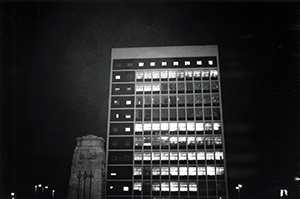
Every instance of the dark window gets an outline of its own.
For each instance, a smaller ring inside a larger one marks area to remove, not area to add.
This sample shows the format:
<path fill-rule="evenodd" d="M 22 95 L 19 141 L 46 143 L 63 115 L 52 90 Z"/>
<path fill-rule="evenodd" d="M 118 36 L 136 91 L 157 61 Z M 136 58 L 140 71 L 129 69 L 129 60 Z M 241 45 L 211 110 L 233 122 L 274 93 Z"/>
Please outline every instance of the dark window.
<path fill-rule="evenodd" d="M 185 120 L 185 109 L 180 109 L 179 108 L 178 113 L 179 120 Z"/>
<path fill-rule="evenodd" d="M 193 93 L 193 83 L 191 82 L 187 82 L 186 85 L 186 92 L 189 93 Z"/>
<path fill-rule="evenodd" d="M 144 120 L 147 121 L 151 121 L 151 111 L 152 110 L 148 109 L 146 111 L 145 109 L 144 116 L 145 117 Z"/>
<path fill-rule="evenodd" d="M 162 83 L 161 86 L 161 93 L 168 93 L 168 84 L 166 83 Z"/>
<path fill-rule="evenodd" d="M 203 92 L 210 92 L 210 82 L 206 81 L 204 81 L 203 84 Z"/>
<path fill-rule="evenodd" d="M 170 83 L 169 86 L 169 92 L 172 93 L 176 93 L 176 83 Z"/>
<path fill-rule="evenodd" d="M 194 109 L 187 109 L 187 119 L 190 120 L 194 120 Z"/>
<path fill-rule="evenodd" d="M 184 93 L 185 91 L 185 86 L 183 82 L 179 82 L 178 85 L 178 93 Z"/>
<path fill-rule="evenodd" d="M 162 109 L 161 112 L 161 120 L 165 121 L 168 120 L 168 109 Z"/>
<path fill-rule="evenodd" d="M 159 109 L 153 109 L 153 121 L 159 121 Z"/>
<path fill-rule="evenodd" d="M 170 120 L 175 121 L 173 120 L 177 120 L 177 110 L 175 109 L 170 109 Z"/>

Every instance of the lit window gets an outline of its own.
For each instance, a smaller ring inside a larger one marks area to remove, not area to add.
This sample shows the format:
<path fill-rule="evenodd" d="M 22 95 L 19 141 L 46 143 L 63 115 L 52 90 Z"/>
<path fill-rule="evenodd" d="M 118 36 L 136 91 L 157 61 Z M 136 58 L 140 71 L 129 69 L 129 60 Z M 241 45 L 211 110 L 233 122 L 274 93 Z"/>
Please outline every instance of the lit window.
<path fill-rule="evenodd" d="M 195 144 L 195 137 L 188 137 L 187 139 L 187 143 L 190 144 Z"/>
<path fill-rule="evenodd" d="M 151 137 L 144 137 L 144 144 L 142 145 L 147 146 L 151 146 Z"/>
<path fill-rule="evenodd" d="M 142 175 L 142 168 L 140 167 L 134 167 L 134 176 Z"/>
<path fill-rule="evenodd" d="M 115 117 L 118 118 L 119 118 L 119 114 L 116 114 Z"/>
<path fill-rule="evenodd" d="M 153 79 L 159 79 L 160 77 L 160 72 L 158 71 L 153 71 L 152 74 Z"/>
<path fill-rule="evenodd" d="M 146 71 L 145 74 L 145 79 L 151 79 L 152 77 L 152 72 L 150 71 Z"/>
<path fill-rule="evenodd" d="M 162 62 L 162 66 L 167 66 L 167 62 Z"/>
<path fill-rule="evenodd" d="M 220 130 L 221 124 L 219 123 L 213 123 L 213 129 L 216 131 Z"/>
<path fill-rule="evenodd" d="M 211 131 L 212 129 L 212 123 L 205 123 L 204 127 L 205 129 L 205 131 Z"/>
<path fill-rule="evenodd" d="M 150 66 L 155 66 L 155 62 L 150 62 Z"/>
<path fill-rule="evenodd" d="M 128 186 L 124 186 L 123 189 L 123 191 L 127 191 L 125 192 L 129 191 L 129 187 Z"/>
<path fill-rule="evenodd" d="M 216 167 L 216 175 L 223 175 L 224 173 L 224 167 Z"/>
<path fill-rule="evenodd" d="M 153 167 L 152 170 L 152 175 L 160 175 L 160 167 Z"/>
<path fill-rule="evenodd" d="M 205 160 L 205 153 L 203 152 L 197 152 L 197 160 Z"/>
<path fill-rule="evenodd" d="M 197 183 L 195 182 L 190 182 L 189 185 L 189 191 L 192 192 L 197 192 Z"/>
<path fill-rule="evenodd" d="M 187 159 L 187 155 L 186 152 L 179 152 L 179 160 L 186 160 Z"/>
<path fill-rule="evenodd" d="M 180 191 L 186 192 L 187 190 L 188 192 L 188 187 L 187 182 L 180 182 Z"/>
<path fill-rule="evenodd" d="M 118 174 L 114 173 L 109 174 L 112 176 L 116 176 Z"/>
<path fill-rule="evenodd" d="M 188 122 L 187 125 L 187 130 L 190 131 L 194 131 L 195 129 L 195 123 Z"/>
<path fill-rule="evenodd" d="M 162 84 L 154 84 L 152 85 L 153 89 L 152 88 L 153 92 L 162 90 L 160 89 L 160 85 Z"/>
<path fill-rule="evenodd" d="M 196 78 L 200 78 L 201 76 L 201 71 L 197 70 L 195 70 L 193 75 L 195 79 Z"/>
<path fill-rule="evenodd" d="M 131 119 L 131 115 L 125 115 L 125 118 L 129 119 L 130 117 Z"/>
<path fill-rule="evenodd" d="M 142 146 L 143 145 L 143 141 L 142 137 L 135 137 L 135 146 Z"/>
<path fill-rule="evenodd" d="M 188 160 L 196 160 L 196 152 L 188 152 Z"/>
<path fill-rule="evenodd" d="M 212 152 L 207 152 L 206 155 L 206 159 L 209 160 L 214 160 L 214 153 Z"/>
<path fill-rule="evenodd" d="M 134 154 L 134 160 L 142 160 L 142 153 L 137 152 L 135 153 Z"/>
<path fill-rule="evenodd" d="M 215 175 L 215 167 L 209 166 L 207 166 L 207 175 L 211 176 L 214 175 Z"/>
<path fill-rule="evenodd" d="M 216 160 L 223 160 L 223 152 L 215 152 L 215 156 Z"/>
<path fill-rule="evenodd" d="M 161 175 L 169 175 L 169 167 L 161 167 Z"/>
<path fill-rule="evenodd" d="M 176 71 L 169 71 L 169 78 L 171 79 L 175 79 L 176 77 Z"/>
<path fill-rule="evenodd" d="M 199 176 L 203 176 L 206 175 L 206 171 L 205 167 L 198 167 L 197 170 L 198 170 L 198 174 Z"/>
<path fill-rule="evenodd" d="M 197 175 L 197 171 L 196 167 L 189 167 L 189 172 L 188 170 L 189 176 L 196 176 Z"/>
<path fill-rule="evenodd" d="M 218 76 L 218 71 L 216 70 L 211 70 L 210 73 L 211 78 L 217 78 Z"/>
<path fill-rule="evenodd" d="M 141 80 L 143 79 L 144 73 L 140 71 L 137 71 L 136 74 L 136 79 Z"/>
<path fill-rule="evenodd" d="M 128 91 L 132 90 L 132 87 L 127 87 L 126 90 Z"/>
<path fill-rule="evenodd" d="M 178 192 L 179 188 L 178 186 L 178 182 L 170 182 L 170 191 L 173 192 Z"/>
<path fill-rule="evenodd" d="M 144 131 L 151 131 L 151 123 L 147 123 L 145 124 L 144 125 Z"/>
<path fill-rule="evenodd" d="M 161 71 L 161 79 L 167 79 L 168 77 L 168 71 Z"/>
<path fill-rule="evenodd" d="M 161 191 L 169 191 L 169 182 L 162 182 L 161 185 Z"/>
<path fill-rule="evenodd" d="M 115 87 L 115 91 L 120 91 L 120 88 L 119 87 Z"/>
<path fill-rule="evenodd" d="M 177 176 L 178 174 L 178 167 L 170 167 L 170 175 Z"/>
<path fill-rule="evenodd" d="M 116 75 L 115 78 L 116 79 L 120 79 L 122 77 L 120 75 Z"/>
<path fill-rule="evenodd" d="M 134 187 L 132 188 L 136 191 L 141 191 L 142 190 L 142 186 L 141 182 L 134 182 Z"/>
<path fill-rule="evenodd" d="M 179 131 L 186 131 L 186 123 L 178 123 L 178 127 Z"/>
<path fill-rule="evenodd" d="M 204 78 L 208 78 L 209 76 L 209 70 L 203 70 L 202 73 L 202 77 Z"/>
<path fill-rule="evenodd" d="M 179 64 L 179 62 L 178 61 L 174 61 L 173 64 L 174 66 L 178 66 Z"/>
<path fill-rule="evenodd" d="M 160 160 L 160 153 L 158 152 L 152 152 L 152 160 Z"/>
<path fill-rule="evenodd" d="M 141 67 L 145 66 L 144 65 L 144 62 L 139 62 L 138 66 Z"/>
<path fill-rule="evenodd" d="M 161 160 L 169 160 L 169 153 L 167 152 L 162 152 L 161 155 Z"/>
<path fill-rule="evenodd" d="M 161 130 L 160 129 L 160 123 L 152 123 L 152 130 L 157 131 Z"/>
<path fill-rule="evenodd" d="M 170 137 L 170 144 L 175 144 L 176 146 L 177 142 L 177 137 L 172 137 L 174 136 Z"/>
<path fill-rule="evenodd" d="M 145 85 L 144 86 L 144 91 L 147 92 L 151 92 L 152 85 L 151 84 L 147 84 Z"/>
<path fill-rule="evenodd" d="M 186 78 L 192 78 L 193 76 L 193 71 L 185 71 L 185 74 Z"/>
<path fill-rule="evenodd" d="M 125 127 L 125 132 L 130 132 L 130 127 Z"/>
<path fill-rule="evenodd" d="M 215 145 L 221 145 L 222 143 L 222 138 L 218 136 L 219 137 L 214 137 L 215 141 Z"/>
<path fill-rule="evenodd" d="M 168 130 L 169 130 L 169 124 L 167 123 L 161 123 L 161 130 L 165 131 Z"/>
<path fill-rule="evenodd" d="M 197 65 L 202 65 L 202 61 L 197 61 Z"/>
<path fill-rule="evenodd" d="M 183 79 L 185 76 L 185 71 L 177 71 L 177 78 L 179 79 Z"/>
<path fill-rule="evenodd" d="M 160 183 L 158 182 L 153 182 L 152 187 L 152 191 L 160 191 Z"/>
<path fill-rule="evenodd" d="M 208 63 L 209 65 L 213 65 L 213 61 L 211 60 L 209 60 Z"/>
<path fill-rule="evenodd" d="M 118 105 L 119 104 L 119 100 L 114 100 L 114 104 Z"/>
<path fill-rule="evenodd" d="M 143 125 L 141 124 L 135 124 L 135 132 L 142 132 L 143 130 Z"/>
<path fill-rule="evenodd" d="M 176 152 L 170 152 L 170 160 L 178 160 L 178 153 Z"/>
<path fill-rule="evenodd" d="M 177 123 L 170 123 L 170 131 L 177 131 Z"/>
<path fill-rule="evenodd" d="M 185 61 L 184 64 L 187 65 L 185 66 L 190 65 L 190 61 Z"/>
<path fill-rule="evenodd" d="M 182 176 L 187 176 L 187 167 L 179 167 L 179 175 Z"/>
<path fill-rule="evenodd" d="M 126 103 L 126 105 L 131 105 L 131 100 L 127 100 Z"/>
<path fill-rule="evenodd" d="M 136 92 L 143 92 L 144 91 L 144 87 L 143 84 L 136 84 Z"/>
<path fill-rule="evenodd" d="M 203 123 L 196 123 L 196 131 L 203 131 L 204 130 L 203 125 Z"/>
<path fill-rule="evenodd" d="M 143 155 L 143 160 L 151 160 L 151 153 L 149 152 L 145 152 L 143 153 L 144 157 Z"/>
<path fill-rule="evenodd" d="M 181 143 L 185 144 L 186 142 L 186 137 L 181 137 L 183 136 L 179 137 L 178 136 L 178 140 L 179 144 L 183 144 Z"/>

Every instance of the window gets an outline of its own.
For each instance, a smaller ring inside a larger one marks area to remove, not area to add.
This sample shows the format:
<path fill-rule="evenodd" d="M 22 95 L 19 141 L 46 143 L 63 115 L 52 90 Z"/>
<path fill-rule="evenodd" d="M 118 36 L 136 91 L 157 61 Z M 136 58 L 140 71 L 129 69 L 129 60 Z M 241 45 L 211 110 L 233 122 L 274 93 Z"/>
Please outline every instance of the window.
<path fill-rule="evenodd" d="M 178 93 L 184 93 L 185 91 L 185 86 L 183 82 L 179 82 L 178 85 Z"/>
<path fill-rule="evenodd" d="M 144 86 L 141 84 L 136 84 L 136 92 L 143 92 L 144 90 Z"/>
<path fill-rule="evenodd" d="M 175 79 L 176 77 L 176 71 L 169 71 L 169 79 Z"/>
<path fill-rule="evenodd" d="M 218 71 L 216 70 L 211 70 L 210 73 L 211 78 L 216 79 L 218 76 Z"/>
<path fill-rule="evenodd" d="M 170 182 L 170 191 L 173 192 L 177 192 L 179 190 L 178 183 L 179 182 Z"/>
<path fill-rule="evenodd" d="M 178 174 L 178 167 L 170 167 L 170 175 L 177 176 Z"/>
<path fill-rule="evenodd" d="M 194 98 L 193 100 L 193 95 L 188 95 L 187 94 L 186 99 L 187 106 L 193 106 Z"/>
<path fill-rule="evenodd" d="M 130 132 L 130 127 L 125 127 L 125 132 Z"/>
<path fill-rule="evenodd" d="M 151 96 L 145 96 L 144 98 L 144 102 L 146 107 L 150 107 L 152 103 L 152 101 Z"/>
<path fill-rule="evenodd" d="M 126 100 L 126 105 L 131 105 L 132 101 L 130 100 Z"/>
<path fill-rule="evenodd" d="M 176 93 L 176 83 L 170 83 L 169 86 L 169 93 Z"/>
<path fill-rule="evenodd" d="M 213 61 L 211 60 L 209 60 L 208 63 L 209 65 L 213 65 Z"/>
<path fill-rule="evenodd" d="M 197 63 L 196 61 L 197 65 L 202 65 L 202 61 L 197 61 Z"/>
<path fill-rule="evenodd" d="M 180 191 L 185 192 L 189 191 L 188 190 L 188 186 L 187 182 L 180 182 Z"/>
<path fill-rule="evenodd" d="M 178 127 L 179 131 L 186 131 L 186 123 L 178 123 Z M 181 110 L 182 110 L 182 109 L 181 108 Z M 183 110 L 184 110 L 184 109 L 183 108 Z M 179 113 L 180 113 L 180 112 L 179 111 Z"/>
<path fill-rule="evenodd" d="M 167 66 L 167 62 L 162 62 L 162 66 Z"/>
<path fill-rule="evenodd" d="M 186 82 L 186 92 L 189 93 L 193 93 L 193 83 L 191 82 Z"/>
<path fill-rule="evenodd" d="M 215 156 L 216 160 L 223 160 L 223 152 L 217 151 L 219 152 L 215 152 Z"/>
<path fill-rule="evenodd" d="M 211 101 L 210 100 L 210 95 L 203 95 L 203 102 L 205 106 L 210 106 L 211 102 L 210 104 Z"/>
<path fill-rule="evenodd" d="M 160 129 L 160 123 L 152 123 L 152 130 L 157 131 L 161 130 Z"/>
<path fill-rule="evenodd" d="M 109 174 L 112 176 L 116 176 L 118 174 L 114 172 L 113 172 Z"/>
<path fill-rule="evenodd" d="M 206 152 L 206 159 L 209 160 L 214 160 L 214 153 L 212 152 Z"/>
<path fill-rule="evenodd" d="M 170 129 L 169 127 L 170 131 L 177 131 L 177 123 L 170 123 Z"/>
<path fill-rule="evenodd" d="M 162 182 L 161 185 L 161 191 L 169 191 L 169 183 L 167 182 Z"/>
<path fill-rule="evenodd" d="M 178 61 L 174 61 L 173 64 L 174 66 L 178 66 L 179 64 L 179 62 Z"/>
<path fill-rule="evenodd" d="M 212 92 L 218 92 L 218 82 L 217 81 L 213 81 L 211 82 Z"/>
<path fill-rule="evenodd" d="M 135 132 L 142 132 L 143 130 L 143 125 L 141 124 L 135 124 Z"/>
<path fill-rule="evenodd" d="M 212 176 L 216 174 L 215 171 L 215 167 L 209 166 L 207 166 L 207 174 L 208 176 Z"/>
<path fill-rule="evenodd" d="M 168 77 L 168 71 L 161 71 L 161 79 L 167 79 Z"/>
<path fill-rule="evenodd" d="M 177 78 L 180 79 L 184 79 L 185 75 L 185 71 L 177 71 Z"/>
<path fill-rule="evenodd" d="M 185 120 L 186 116 L 185 113 L 185 109 L 180 109 L 179 108 L 178 113 L 179 120 Z M 185 128 L 184 132 L 186 130 Z M 182 129 L 181 131 L 183 131 Z M 180 129 L 179 128 L 179 130 L 180 130 Z"/>
<path fill-rule="evenodd" d="M 138 66 L 141 67 L 145 66 L 144 65 L 144 62 L 139 62 Z"/>
<path fill-rule="evenodd" d="M 198 167 L 197 170 L 198 170 L 198 174 L 199 176 L 203 176 L 206 175 L 206 171 L 205 167 Z"/>
<path fill-rule="evenodd" d="M 146 81 L 149 80 L 153 79 L 152 78 L 152 72 L 150 71 L 146 71 L 145 73 L 145 77 L 144 77 Z"/>
<path fill-rule="evenodd" d="M 191 80 L 193 76 L 193 71 L 189 70 L 187 71 L 185 71 L 185 76 L 187 80 Z"/>
<path fill-rule="evenodd" d="M 152 91 L 155 92 L 159 92 L 161 88 L 160 89 L 160 84 L 156 84 L 158 83 L 152 85 Z"/>
<path fill-rule="evenodd" d="M 161 175 L 169 175 L 169 167 L 161 167 Z"/>
<path fill-rule="evenodd" d="M 177 99 L 178 102 L 178 106 L 182 106 L 180 107 L 185 106 L 185 96 L 183 95 L 179 95 Z"/>
<path fill-rule="evenodd" d="M 214 137 L 215 141 L 215 145 L 222 145 L 222 138 L 220 136 L 216 136 Z"/>
<path fill-rule="evenodd" d="M 177 110 L 175 109 L 170 109 L 170 120 L 175 121 L 173 120 L 177 120 Z M 176 128 L 175 132 L 177 130 Z M 170 130 L 171 132 L 171 129 Z"/>
<path fill-rule="evenodd" d="M 121 79 L 121 76 L 120 75 L 116 75 L 115 78 L 116 79 Z"/>
<path fill-rule="evenodd" d="M 159 182 L 153 182 L 152 187 L 152 191 L 160 191 L 160 186 Z"/>
<path fill-rule="evenodd" d="M 142 137 L 135 137 L 135 146 L 139 148 L 140 147 L 143 145 L 143 141 Z"/>
<path fill-rule="evenodd" d="M 155 62 L 150 62 L 150 66 L 155 66 Z"/>
<path fill-rule="evenodd" d="M 211 119 L 211 109 L 209 108 L 204 108 L 204 115 L 206 119 Z"/>
<path fill-rule="evenodd" d="M 142 190 L 142 186 L 141 182 L 134 182 L 134 187 L 132 188 L 136 191 L 141 191 Z"/>
<path fill-rule="evenodd" d="M 119 103 L 120 105 L 119 100 L 114 100 L 114 104 L 117 105 L 119 105 Z"/>
<path fill-rule="evenodd" d="M 142 175 L 142 168 L 140 167 L 134 167 L 134 176 Z"/>
<path fill-rule="evenodd" d="M 203 152 L 197 152 L 197 160 L 205 160 L 205 153 Z"/>
<path fill-rule="evenodd" d="M 116 113 L 115 118 L 119 118 L 119 114 L 117 114 Z"/>
<path fill-rule="evenodd" d="M 167 152 L 162 152 L 161 155 L 161 160 L 169 160 L 169 153 Z"/>
<path fill-rule="evenodd" d="M 197 192 L 197 183 L 195 182 L 190 182 L 189 185 L 189 191 L 192 192 Z"/>
<path fill-rule="evenodd" d="M 179 175 L 182 176 L 187 176 L 187 167 L 179 167 Z"/>
<path fill-rule="evenodd" d="M 187 160 L 187 156 L 186 152 L 179 152 L 179 160 Z"/>
<path fill-rule="evenodd" d="M 146 160 L 151 160 L 151 153 L 149 152 L 144 152 L 143 154 L 143 158 L 144 162 Z"/>
<path fill-rule="evenodd" d="M 152 74 L 153 80 L 158 80 L 160 77 L 160 72 L 158 71 L 153 71 Z"/>
<path fill-rule="evenodd" d="M 142 153 L 138 152 L 137 151 L 134 155 L 134 160 L 142 160 Z"/>
<path fill-rule="evenodd" d="M 152 160 L 160 160 L 160 153 L 158 152 L 152 152 Z"/>
<path fill-rule="evenodd" d="M 185 66 L 190 65 L 190 61 L 186 61 L 184 62 Z"/>
<path fill-rule="evenodd" d="M 224 173 L 224 167 L 216 167 L 216 175 L 223 175 Z"/>
<path fill-rule="evenodd" d="M 160 175 L 160 167 L 153 167 L 152 170 L 152 175 L 156 176 L 154 175 Z"/>
<path fill-rule="evenodd" d="M 131 115 L 125 115 L 126 120 L 127 119 L 131 118 Z"/>
<path fill-rule="evenodd" d="M 140 71 L 137 71 L 136 73 L 136 77 L 137 81 L 142 81 L 144 76 L 144 73 Z"/>
<path fill-rule="evenodd" d="M 188 170 L 189 176 L 196 176 L 197 175 L 197 171 L 196 167 L 189 167 L 189 172 Z"/>
<path fill-rule="evenodd" d="M 196 152 L 188 152 L 188 160 L 196 160 Z"/>

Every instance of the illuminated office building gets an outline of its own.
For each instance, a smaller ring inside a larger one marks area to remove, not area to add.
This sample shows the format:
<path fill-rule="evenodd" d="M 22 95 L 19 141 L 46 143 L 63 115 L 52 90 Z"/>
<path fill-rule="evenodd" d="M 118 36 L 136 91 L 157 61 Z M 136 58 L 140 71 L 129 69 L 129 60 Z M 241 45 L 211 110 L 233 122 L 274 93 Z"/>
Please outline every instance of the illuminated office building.
<path fill-rule="evenodd" d="M 106 199 L 227 199 L 227 188 L 224 152 L 224 143 L 218 53 L 218 46 L 182 46 L 178 47 L 119 48 L 112 49 L 108 129 Z"/>

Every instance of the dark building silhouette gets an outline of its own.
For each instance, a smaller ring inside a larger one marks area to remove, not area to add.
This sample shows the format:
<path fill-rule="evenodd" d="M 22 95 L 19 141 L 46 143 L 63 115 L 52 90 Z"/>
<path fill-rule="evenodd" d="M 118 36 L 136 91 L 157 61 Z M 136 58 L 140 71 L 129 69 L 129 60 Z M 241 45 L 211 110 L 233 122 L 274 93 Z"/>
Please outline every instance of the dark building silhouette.
<path fill-rule="evenodd" d="M 105 161 L 105 142 L 103 138 L 92 135 L 88 135 L 78 138 L 77 139 L 77 145 L 74 151 L 71 170 L 71 174 L 69 184 L 68 199 L 103 199 L 103 194 Z"/>
<path fill-rule="evenodd" d="M 111 68 L 108 129 L 107 140 L 107 168 L 106 199 L 223 199 L 227 198 L 227 189 L 222 111 L 218 51 L 217 46 L 182 46 L 176 47 L 120 48 L 112 49 Z"/>

